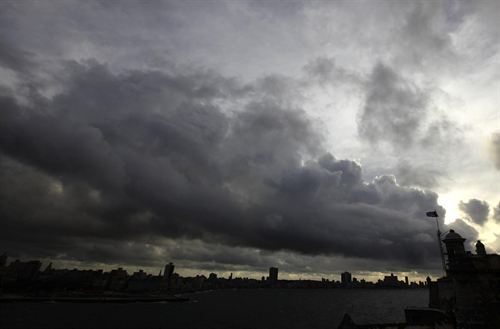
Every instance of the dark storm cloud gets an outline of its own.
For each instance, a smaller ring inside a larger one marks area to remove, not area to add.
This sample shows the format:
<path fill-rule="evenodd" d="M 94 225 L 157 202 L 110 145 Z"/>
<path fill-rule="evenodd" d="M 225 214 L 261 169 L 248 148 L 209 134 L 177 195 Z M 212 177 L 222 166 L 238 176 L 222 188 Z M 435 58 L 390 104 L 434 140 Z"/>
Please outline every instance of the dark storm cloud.
<path fill-rule="evenodd" d="M 161 239 L 166 238 L 217 242 L 224 246 L 257 248 L 270 251 L 286 251 L 312 255 L 335 255 L 421 265 L 436 258 L 432 237 L 433 225 L 421 215 L 429 209 L 439 208 L 436 194 L 398 185 L 393 176 L 381 176 L 370 182 L 363 182 L 361 165 L 353 161 L 337 159 L 322 148 L 322 138 L 305 112 L 290 102 L 261 87 L 263 83 L 279 86 L 288 82 L 277 77 L 247 87 L 212 72 L 166 73 L 151 71 L 132 71 L 120 74 L 113 73 L 105 66 L 95 62 L 67 63 L 65 89 L 49 99 L 41 96 L 21 106 L 12 96 L 4 95 L 0 101 L 0 148 L 3 154 L 1 179 L 2 245 L 27 254 L 99 262 L 121 262 L 153 264 L 156 249 L 148 246 L 148 242 L 161 246 Z M 245 262 L 245 257 L 232 261 L 208 255 L 219 262 Z M 193 259 L 204 258 L 202 254 L 184 257 Z M 119 250 L 130 250 L 130 257 Z"/>
<path fill-rule="evenodd" d="M 402 76 L 395 67 L 378 63 L 364 84 L 365 102 L 358 115 L 358 133 L 364 143 L 376 147 L 374 152 L 386 152 L 400 160 L 388 171 L 397 174 L 399 182 L 404 185 L 432 188 L 438 186 L 445 177 L 444 173 L 449 165 L 449 156 L 458 155 L 458 151 L 451 155 L 451 150 L 463 150 L 463 128 L 452 120 L 438 108 L 434 107 L 433 95 L 437 92 L 431 88 L 427 89 L 421 87 L 414 82 L 415 78 Z"/>
<path fill-rule="evenodd" d="M 433 109 L 435 113 L 432 117 L 430 104 L 432 90 L 423 89 L 414 83 L 412 79 L 403 76 L 397 72 L 395 68 L 379 63 L 374 68 L 369 78 L 364 85 L 366 97 L 364 106 L 359 115 L 358 124 L 358 130 L 360 137 L 371 144 L 386 143 L 395 148 L 398 152 L 407 150 L 414 147 L 442 149 L 446 145 L 460 143 L 462 130 L 456 124 L 443 114 Z"/>
<path fill-rule="evenodd" d="M 476 199 L 471 199 L 467 202 L 460 201 L 459 205 L 459 209 L 465 214 L 474 222 L 477 224 L 482 225 L 487 221 L 489 213 L 489 206 L 487 202 Z"/>
<path fill-rule="evenodd" d="M 49 114 L 38 113 L 30 109 L 23 108 L 17 105 L 13 98 L 0 98 L 0 107 L 2 108 L 0 128 L 0 139 L 2 148 L 5 152 L 41 167 L 54 174 L 67 174 L 71 176 L 89 180 L 99 184 L 110 185 L 119 184 L 120 179 L 121 165 L 120 161 L 112 156 L 112 152 L 109 145 L 103 140 L 101 132 L 96 128 L 77 122 L 65 122 Z"/>
<path fill-rule="evenodd" d="M 375 67 L 369 80 L 366 85 L 366 96 L 365 105 L 360 115 L 358 125 L 358 130 L 361 137 L 371 143 L 387 142 L 393 145 L 397 148 L 406 148 L 412 146 L 418 134 L 424 120 L 427 114 L 427 105 L 429 97 L 425 91 L 420 89 L 409 80 L 404 78 L 391 68 L 383 64 L 379 63 Z"/>
<path fill-rule="evenodd" d="M 462 6 L 451 6 L 445 1 L 439 1 L 431 3 L 424 1 L 414 1 L 407 15 L 398 40 L 402 53 L 398 61 L 404 62 L 415 65 L 419 67 L 435 67 L 439 69 L 439 64 L 444 64 L 443 61 L 452 62 L 455 58 L 456 54 L 454 53 L 451 38 L 449 32 L 458 27 L 465 13 L 460 11 Z M 441 17 L 445 15 L 447 18 L 444 24 Z"/>
<path fill-rule="evenodd" d="M 34 55 L 28 51 L 24 51 L 12 46 L 11 44 L 0 40 L 0 66 L 6 68 L 10 69 L 17 72 L 25 72 L 34 65 Z"/>
<path fill-rule="evenodd" d="M 307 76 L 308 80 L 312 79 L 322 84 L 327 83 L 339 84 L 342 83 L 353 83 L 358 84 L 362 82 L 361 77 L 337 65 L 334 58 L 324 57 L 317 57 L 306 64 L 303 69 Z"/>
<path fill-rule="evenodd" d="M 437 170 L 432 169 L 425 166 L 417 166 L 408 161 L 403 161 L 399 162 L 397 166 L 396 177 L 398 178 L 398 182 L 402 185 L 409 186 L 418 186 L 428 188 L 432 188 L 437 186 L 439 178 L 443 176 L 443 173 Z"/>
<path fill-rule="evenodd" d="M 350 259 L 330 255 L 326 256 L 322 255 L 306 255 L 282 251 L 274 252 L 269 252 L 256 249 L 236 247 L 230 247 L 222 245 L 205 243 L 200 241 L 181 241 L 173 251 L 169 254 L 172 258 L 176 259 L 176 263 L 183 264 L 182 267 L 201 268 L 206 270 L 227 271 L 256 271 L 267 272 L 270 266 L 279 265 L 281 274 L 292 273 L 300 273 L 300 275 L 313 274 L 321 274 L 321 276 L 330 277 L 335 273 L 347 268 L 353 271 L 362 270 L 368 268 L 378 268 L 387 270 L 404 271 L 407 264 L 396 264 L 393 262 L 389 262 L 382 264 L 376 260 L 364 258 Z M 423 265 L 426 271 L 432 270 L 436 263 L 428 263 Z"/>

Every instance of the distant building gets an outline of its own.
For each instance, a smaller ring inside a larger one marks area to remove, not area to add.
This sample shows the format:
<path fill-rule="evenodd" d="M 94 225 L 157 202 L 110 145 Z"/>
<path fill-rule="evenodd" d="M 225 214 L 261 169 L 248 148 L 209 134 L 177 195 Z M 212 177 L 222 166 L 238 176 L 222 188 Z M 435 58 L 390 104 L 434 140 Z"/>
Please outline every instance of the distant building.
<path fill-rule="evenodd" d="M 120 267 L 117 269 L 113 269 L 109 274 L 108 289 L 115 291 L 120 291 L 126 286 L 128 278 L 128 274 L 127 271 Z M 76 271 L 77 274 L 81 271 Z"/>
<path fill-rule="evenodd" d="M 341 283 L 344 285 L 351 284 L 352 282 L 352 276 L 350 272 L 345 272 L 341 273 Z"/>
<path fill-rule="evenodd" d="M 169 262 L 169 263 L 165 265 L 164 271 L 163 275 L 166 281 L 169 282 L 171 281 L 172 277 L 172 276 L 174 272 L 175 267 L 173 263 Z"/>
<path fill-rule="evenodd" d="M 26 281 L 34 279 L 37 275 L 41 266 L 41 262 L 36 260 L 34 261 L 28 261 L 24 262 L 17 259 L 15 261 L 10 263 L 6 270 L 10 276 L 15 278 L 17 280 L 22 281 Z"/>
<path fill-rule="evenodd" d="M 390 276 L 384 276 L 384 281 L 383 279 L 382 285 L 388 287 L 396 287 L 400 286 L 400 282 L 398 280 L 398 276 L 397 278 L 392 272 Z"/>
<path fill-rule="evenodd" d="M 125 270 L 121 267 L 117 268 L 110 271 L 110 275 L 111 277 L 120 278 L 127 278 L 128 276 L 128 274 L 126 270 Z"/>
<path fill-rule="evenodd" d="M 277 282 L 278 280 L 278 268 L 274 267 L 271 267 L 269 270 L 269 281 L 272 282 Z"/>
<path fill-rule="evenodd" d="M 405 285 L 408 286 L 409 285 L 409 281 L 408 276 L 405 276 Z"/>
<path fill-rule="evenodd" d="M 142 280 L 148 277 L 148 274 L 141 269 L 139 271 L 135 272 L 132 274 L 132 278 L 140 280 Z"/>

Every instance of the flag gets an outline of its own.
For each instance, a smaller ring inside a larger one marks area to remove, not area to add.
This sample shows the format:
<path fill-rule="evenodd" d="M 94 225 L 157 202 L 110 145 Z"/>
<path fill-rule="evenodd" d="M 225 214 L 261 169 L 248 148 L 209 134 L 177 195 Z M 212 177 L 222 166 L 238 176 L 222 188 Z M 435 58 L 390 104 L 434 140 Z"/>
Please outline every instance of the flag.
<path fill-rule="evenodd" d="M 439 217 L 437 212 L 434 210 L 435 211 L 426 212 L 426 216 L 429 217 Z"/>

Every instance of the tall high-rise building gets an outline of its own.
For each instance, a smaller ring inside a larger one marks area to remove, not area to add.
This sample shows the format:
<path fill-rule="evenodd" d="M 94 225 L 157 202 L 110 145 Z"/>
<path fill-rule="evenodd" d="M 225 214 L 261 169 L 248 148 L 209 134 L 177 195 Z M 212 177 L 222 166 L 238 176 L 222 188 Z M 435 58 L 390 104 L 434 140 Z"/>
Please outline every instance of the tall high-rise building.
<path fill-rule="evenodd" d="M 352 281 L 352 276 L 350 272 L 345 272 L 341 273 L 341 283 L 344 284 L 350 284 Z"/>
<path fill-rule="evenodd" d="M 171 281 L 173 273 L 174 273 L 174 268 L 175 268 L 174 264 L 170 262 L 171 263 L 166 264 L 165 266 L 163 275 L 166 281 L 169 282 Z"/>
<path fill-rule="evenodd" d="M 274 267 L 270 267 L 269 272 L 269 281 L 274 282 L 278 281 L 278 268 Z"/>

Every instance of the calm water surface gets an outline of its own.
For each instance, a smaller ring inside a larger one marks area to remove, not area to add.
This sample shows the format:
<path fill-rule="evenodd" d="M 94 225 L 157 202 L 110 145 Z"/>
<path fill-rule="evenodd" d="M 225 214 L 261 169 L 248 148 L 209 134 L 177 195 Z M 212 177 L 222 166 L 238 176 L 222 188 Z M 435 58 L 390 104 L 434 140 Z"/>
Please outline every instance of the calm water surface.
<path fill-rule="evenodd" d="M 245 329 L 250 328 L 336 328 L 347 311 L 357 323 L 395 322 L 404 321 L 404 308 L 410 306 L 426 307 L 428 302 L 428 293 L 426 289 L 406 290 L 371 290 L 357 289 L 353 290 L 333 289 L 331 290 L 226 290 L 189 294 L 191 301 L 183 303 L 134 303 L 130 304 L 78 303 L 14 303 L 0 304 L 0 328 L 184 328 L 188 329 L 229 328 Z"/>

